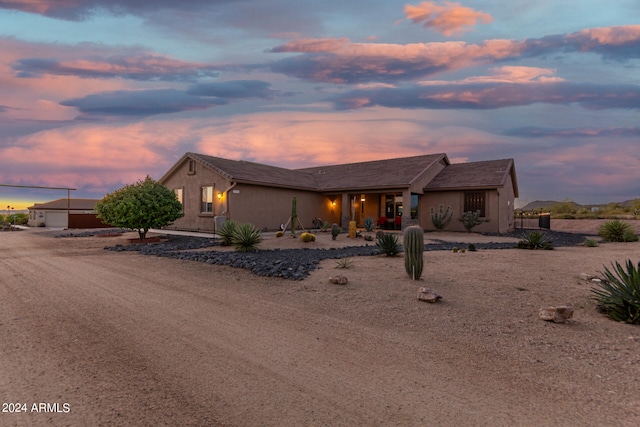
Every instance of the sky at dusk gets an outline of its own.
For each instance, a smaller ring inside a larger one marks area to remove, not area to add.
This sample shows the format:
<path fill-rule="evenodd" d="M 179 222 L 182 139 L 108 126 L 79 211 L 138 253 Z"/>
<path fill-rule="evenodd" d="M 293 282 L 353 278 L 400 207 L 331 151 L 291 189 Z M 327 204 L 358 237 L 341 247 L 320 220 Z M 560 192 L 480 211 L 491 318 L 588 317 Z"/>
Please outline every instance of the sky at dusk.
<path fill-rule="evenodd" d="M 501 0 L 491 1 L 285 0 L 0 0 L 0 184 L 76 187 L 71 197 L 97 198 L 149 175 L 158 180 L 186 151 L 295 168 L 446 152 L 452 163 L 514 158 L 520 193 L 517 206 L 535 200 L 573 200 L 579 203 L 601 203 L 640 198 L 640 3 L 636 0 Z M 0 212 L 8 203 L 18 208 L 66 196 L 66 191 L 18 190 L 0 186 Z"/>

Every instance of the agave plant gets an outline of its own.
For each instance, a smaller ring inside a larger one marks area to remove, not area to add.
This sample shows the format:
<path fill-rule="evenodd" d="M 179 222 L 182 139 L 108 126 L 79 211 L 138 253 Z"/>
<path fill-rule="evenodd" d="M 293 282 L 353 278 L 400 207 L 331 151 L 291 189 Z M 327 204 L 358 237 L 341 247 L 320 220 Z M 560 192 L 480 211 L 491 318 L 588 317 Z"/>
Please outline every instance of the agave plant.
<path fill-rule="evenodd" d="M 251 252 L 257 250 L 257 246 L 262 240 L 262 238 L 259 230 L 255 229 L 254 224 L 246 223 L 244 224 L 239 224 L 233 232 L 232 241 L 236 248 L 236 251 L 241 252 Z"/>
<path fill-rule="evenodd" d="M 553 243 L 550 237 L 544 233 L 535 231 L 524 234 L 523 239 L 518 242 L 516 247 L 519 249 L 530 249 L 535 250 L 540 249 L 549 250 L 553 249 Z"/>
<path fill-rule="evenodd" d="M 336 261 L 336 267 L 334 268 L 345 269 L 349 269 L 352 265 L 352 259 L 349 257 L 345 257 Z"/>
<path fill-rule="evenodd" d="M 216 233 L 221 237 L 222 241 L 221 240 L 221 245 L 228 246 L 232 244 L 233 234 L 239 224 L 235 221 L 231 220 L 227 220 L 220 228 Z"/>
<path fill-rule="evenodd" d="M 615 219 L 613 220 L 605 221 L 599 228 L 599 234 L 604 240 L 612 242 L 630 242 L 638 240 L 638 236 L 633 231 L 632 227 L 628 223 Z"/>
<path fill-rule="evenodd" d="M 606 267 L 603 273 L 603 277 L 596 287 L 591 289 L 594 296 L 593 298 L 611 319 L 636 324 L 640 324 L 640 263 L 635 267 L 631 260 L 627 260 L 625 268 L 616 261 L 611 270 Z"/>
<path fill-rule="evenodd" d="M 386 234 L 382 233 L 378 238 L 376 244 L 380 251 L 388 256 L 394 256 L 401 252 L 402 252 L 402 247 L 398 242 L 398 237 L 392 234 Z"/>

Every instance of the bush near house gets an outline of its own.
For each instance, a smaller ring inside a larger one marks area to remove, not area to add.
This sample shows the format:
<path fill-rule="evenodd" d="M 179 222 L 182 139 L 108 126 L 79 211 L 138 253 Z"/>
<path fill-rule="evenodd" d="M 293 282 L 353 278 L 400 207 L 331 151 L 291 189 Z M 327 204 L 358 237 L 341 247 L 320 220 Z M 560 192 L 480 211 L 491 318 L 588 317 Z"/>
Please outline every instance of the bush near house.
<path fill-rule="evenodd" d="M 106 195 L 102 200 L 97 203 L 95 209 L 98 218 L 102 219 L 105 223 L 113 226 L 137 230 L 141 241 L 145 238 L 149 229 L 162 227 L 170 224 L 177 219 L 183 216 L 183 208 L 174 192 L 148 176 L 144 179 L 129 185 Z"/>

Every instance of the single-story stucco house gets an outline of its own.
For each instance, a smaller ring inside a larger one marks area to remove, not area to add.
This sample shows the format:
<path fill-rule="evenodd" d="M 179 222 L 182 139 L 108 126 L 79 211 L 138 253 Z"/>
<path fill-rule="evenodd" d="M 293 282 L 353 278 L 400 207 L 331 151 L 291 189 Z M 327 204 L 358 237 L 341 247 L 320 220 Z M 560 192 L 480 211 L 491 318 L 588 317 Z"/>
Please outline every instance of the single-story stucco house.
<path fill-rule="evenodd" d="M 37 203 L 32 206 L 28 207 L 29 213 L 28 225 L 34 227 L 71 228 L 95 228 L 110 227 L 98 219 L 94 210 L 99 199 L 72 199 L 63 198 L 44 203 Z"/>
<path fill-rule="evenodd" d="M 479 210 L 485 222 L 475 227 L 473 231 L 505 233 L 514 229 L 514 198 L 519 197 L 514 161 L 510 159 L 451 164 L 445 154 L 432 154 L 401 158 L 297 169 L 289 169 L 240 160 L 233 160 L 187 152 L 159 179 L 162 184 L 175 191 L 184 208 L 184 215 L 168 228 L 214 232 L 227 218 L 242 223 L 251 223 L 259 229 L 272 231 L 278 229 L 290 219 L 292 197 L 296 196 L 298 217 L 305 228 L 312 228 L 316 218 L 346 227 L 352 217 L 361 228 L 366 217 L 372 217 L 381 227 L 403 229 L 411 225 L 419 225 L 426 230 L 434 230 L 430 212 L 432 207 L 437 211 L 439 205 L 451 206 L 455 215 L 446 230 L 465 231 L 461 220 L 462 212 Z"/>

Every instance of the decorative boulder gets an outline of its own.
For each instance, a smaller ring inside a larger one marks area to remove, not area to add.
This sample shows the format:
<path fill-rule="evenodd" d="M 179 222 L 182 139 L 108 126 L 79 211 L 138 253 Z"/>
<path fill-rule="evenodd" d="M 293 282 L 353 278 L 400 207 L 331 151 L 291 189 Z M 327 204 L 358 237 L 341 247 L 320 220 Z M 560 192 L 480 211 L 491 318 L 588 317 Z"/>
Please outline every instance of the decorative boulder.
<path fill-rule="evenodd" d="M 435 303 L 443 298 L 436 291 L 422 287 L 420 289 L 419 287 L 418 298 L 419 300 L 424 301 L 431 303 Z"/>
<path fill-rule="evenodd" d="M 540 319 L 547 321 L 551 321 L 555 323 L 565 323 L 567 320 L 572 318 L 574 311 L 573 307 L 567 306 L 560 306 L 556 307 L 549 307 L 540 309 L 539 314 Z"/>
<path fill-rule="evenodd" d="M 348 280 L 346 276 L 342 275 L 336 275 L 338 276 L 333 276 L 329 278 L 329 282 L 333 284 L 342 285 L 346 285 L 348 282 Z"/>

